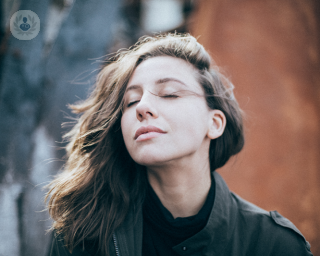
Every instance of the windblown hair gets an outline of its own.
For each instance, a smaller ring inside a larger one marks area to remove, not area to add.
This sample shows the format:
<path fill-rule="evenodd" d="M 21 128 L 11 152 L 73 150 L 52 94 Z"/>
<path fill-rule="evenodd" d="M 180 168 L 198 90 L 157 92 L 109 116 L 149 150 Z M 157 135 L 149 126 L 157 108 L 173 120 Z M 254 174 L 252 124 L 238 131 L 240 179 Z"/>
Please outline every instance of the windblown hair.
<path fill-rule="evenodd" d="M 203 88 L 208 106 L 212 109 L 219 109 L 226 115 L 226 127 L 222 136 L 211 141 L 209 152 L 210 162 L 210 167 L 212 171 L 224 165 L 230 157 L 236 154 L 242 149 L 244 142 L 243 127 L 241 111 L 233 94 L 233 86 L 219 71 L 217 67 L 211 66 L 211 60 L 209 55 L 196 39 L 188 34 L 168 34 L 151 37 L 143 37 L 133 46 L 125 51 L 120 51 L 109 59 L 98 75 L 95 87 L 88 99 L 81 103 L 71 106 L 75 113 L 82 113 L 77 123 L 66 136 L 69 140 L 67 151 L 68 159 L 63 172 L 49 184 L 50 189 L 47 195 L 49 213 L 54 221 L 53 228 L 58 234 L 62 234 L 66 245 L 71 252 L 77 245 L 84 245 L 86 241 L 96 241 L 98 250 L 101 255 L 108 255 L 109 245 L 113 232 L 121 225 L 130 210 L 137 212 L 143 203 L 147 179 L 145 171 L 137 170 L 136 165 L 128 153 L 123 140 L 120 123 L 124 103 L 123 98 L 127 84 L 135 68 L 146 59 L 159 56 L 170 56 L 182 59 L 192 64 L 197 71 L 199 82 Z"/>

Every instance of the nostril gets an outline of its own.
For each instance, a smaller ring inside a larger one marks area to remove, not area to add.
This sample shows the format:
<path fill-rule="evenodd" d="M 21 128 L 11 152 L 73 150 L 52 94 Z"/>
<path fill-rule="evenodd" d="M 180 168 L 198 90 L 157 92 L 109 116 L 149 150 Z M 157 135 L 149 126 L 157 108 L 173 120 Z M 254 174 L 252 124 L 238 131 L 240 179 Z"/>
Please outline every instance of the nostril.
<path fill-rule="evenodd" d="M 157 113 L 155 108 L 150 104 L 147 102 L 143 102 L 141 99 L 140 101 L 136 107 L 136 115 L 139 120 L 145 119 L 148 118 L 153 118 L 157 117 Z"/>

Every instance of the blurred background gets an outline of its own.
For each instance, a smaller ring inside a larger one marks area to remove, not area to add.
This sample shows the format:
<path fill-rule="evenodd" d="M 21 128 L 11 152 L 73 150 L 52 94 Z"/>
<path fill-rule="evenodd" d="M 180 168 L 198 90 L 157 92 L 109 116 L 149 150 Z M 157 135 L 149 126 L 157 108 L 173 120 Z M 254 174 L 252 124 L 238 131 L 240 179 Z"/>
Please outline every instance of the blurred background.
<path fill-rule="evenodd" d="M 45 192 L 43 188 L 63 166 L 65 153 L 62 135 L 71 128 L 73 116 L 66 105 L 86 98 L 106 55 L 131 45 L 142 35 L 171 31 L 188 32 L 197 37 L 235 86 L 235 95 L 245 113 L 246 143 L 243 151 L 219 171 L 226 180 L 230 188 L 242 197 L 269 211 L 276 210 L 289 219 L 300 229 L 310 243 L 313 255 L 320 255 L 320 65 L 320 2 L 315 0 L 104 0 L 2 0 L 0 7 L 0 241 L 0 256 L 46 256 L 50 245 L 51 234 L 45 234 L 51 223 L 43 202 Z M 10 16 L 18 10 L 31 10 L 39 16 L 41 22 L 39 35 L 30 41 L 20 41 L 12 36 L 9 27 Z"/>

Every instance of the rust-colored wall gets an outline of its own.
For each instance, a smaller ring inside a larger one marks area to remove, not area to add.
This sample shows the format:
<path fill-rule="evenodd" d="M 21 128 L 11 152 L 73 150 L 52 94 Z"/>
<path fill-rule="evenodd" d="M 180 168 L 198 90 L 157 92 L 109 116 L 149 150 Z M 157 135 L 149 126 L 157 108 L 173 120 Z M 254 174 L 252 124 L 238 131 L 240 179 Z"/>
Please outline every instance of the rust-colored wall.
<path fill-rule="evenodd" d="M 320 107 L 319 28 L 316 1 L 292 0 L 201 0 L 193 20 L 192 35 L 200 36 L 199 40 L 211 53 L 218 65 L 223 67 L 235 85 L 235 94 L 246 115 L 246 144 L 244 150 L 224 168 L 220 172 L 225 178 L 231 189 L 246 199 L 268 210 L 277 210 L 292 221 L 302 232 L 311 244 L 314 255 L 320 255 L 320 162 L 319 158 L 320 140 Z"/>

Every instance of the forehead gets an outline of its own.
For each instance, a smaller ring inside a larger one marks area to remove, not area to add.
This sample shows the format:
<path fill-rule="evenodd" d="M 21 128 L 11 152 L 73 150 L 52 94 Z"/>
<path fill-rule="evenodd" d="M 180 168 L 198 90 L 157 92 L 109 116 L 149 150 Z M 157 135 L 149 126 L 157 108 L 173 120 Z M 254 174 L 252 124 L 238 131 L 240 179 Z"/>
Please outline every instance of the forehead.
<path fill-rule="evenodd" d="M 149 84 L 153 84 L 157 81 L 162 79 L 171 78 L 179 80 L 188 86 L 194 86 L 199 87 L 196 77 L 197 72 L 193 65 L 182 59 L 174 57 L 166 56 L 161 56 L 159 57 L 155 57 L 145 60 L 137 66 L 132 75 L 129 81 L 128 86 L 132 85 Z"/>

